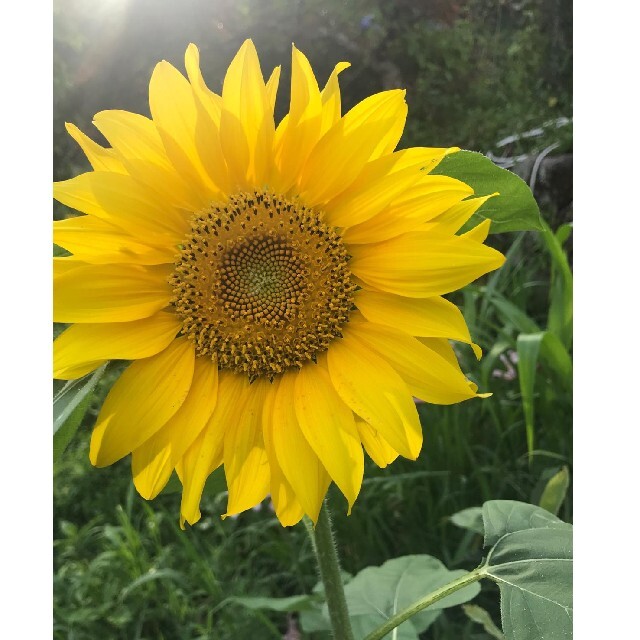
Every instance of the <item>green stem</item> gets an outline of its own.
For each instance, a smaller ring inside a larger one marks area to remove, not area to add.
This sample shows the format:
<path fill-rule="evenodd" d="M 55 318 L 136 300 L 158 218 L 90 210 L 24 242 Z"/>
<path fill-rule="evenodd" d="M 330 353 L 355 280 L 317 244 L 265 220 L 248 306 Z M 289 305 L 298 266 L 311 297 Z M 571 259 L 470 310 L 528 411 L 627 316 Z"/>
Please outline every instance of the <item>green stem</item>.
<path fill-rule="evenodd" d="M 327 506 L 325 501 L 320 511 L 315 529 L 308 523 L 307 528 L 310 534 L 325 591 L 325 596 L 329 612 L 334 640 L 354 640 L 349 618 L 338 557 L 329 514 Z"/>
<path fill-rule="evenodd" d="M 479 580 L 485 576 L 485 572 L 483 567 L 479 567 L 473 571 L 445 585 L 425 596 L 394 616 L 390 618 L 381 626 L 367 636 L 364 640 L 380 640 L 391 631 L 415 614 L 460 589 Z"/>

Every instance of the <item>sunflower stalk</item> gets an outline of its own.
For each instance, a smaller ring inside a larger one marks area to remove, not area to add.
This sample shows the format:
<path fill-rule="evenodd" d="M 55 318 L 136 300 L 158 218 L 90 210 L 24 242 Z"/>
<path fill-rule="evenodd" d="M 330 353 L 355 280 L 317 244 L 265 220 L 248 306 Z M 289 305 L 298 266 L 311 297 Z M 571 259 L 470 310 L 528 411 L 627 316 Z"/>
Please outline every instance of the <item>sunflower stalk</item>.
<path fill-rule="evenodd" d="M 326 499 L 319 513 L 318 520 L 315 529 L 305 517 L 305 524 L 310 535 L 324 588 L 334 640 L 354 640 L 353 632 L 351 628 L 335 540 Z"/>

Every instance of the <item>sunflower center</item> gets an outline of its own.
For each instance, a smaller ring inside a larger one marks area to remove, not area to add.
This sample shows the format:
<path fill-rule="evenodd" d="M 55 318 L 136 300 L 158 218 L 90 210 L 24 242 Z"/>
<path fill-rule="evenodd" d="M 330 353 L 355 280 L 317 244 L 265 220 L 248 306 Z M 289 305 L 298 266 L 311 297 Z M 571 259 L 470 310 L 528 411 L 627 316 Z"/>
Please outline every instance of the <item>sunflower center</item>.
<path fill-rule="evenodd" d="M 289 368 L 301 366 L 327 349 L 332 340 L 341 336 L 340 329 L 348 320 L 356 287 L 347 266 L 348 255 L 338 233 L 322 222 L 320 213 L 301 205 L 267 193 L 233 195 L 228 203 L 216 205 L 194 216 L 191 230 L 182 247 L 171 282 L 174 288 L 173 304 L 183 323 L 182 333 L 194 342 L 197 355 L 217 359 L 220 368 L 248 374 L 251 380 L 263 375 L 271 378 Z"/>

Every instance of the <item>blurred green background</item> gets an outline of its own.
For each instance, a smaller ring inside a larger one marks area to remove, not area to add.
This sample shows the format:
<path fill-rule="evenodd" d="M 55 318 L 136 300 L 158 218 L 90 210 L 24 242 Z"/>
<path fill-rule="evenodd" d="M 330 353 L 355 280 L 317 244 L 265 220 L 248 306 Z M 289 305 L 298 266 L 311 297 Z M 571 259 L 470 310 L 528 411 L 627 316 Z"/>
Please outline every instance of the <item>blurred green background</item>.
<path fill-rule="evenodd" d="M 474 568 L 482 556 L 481 536 L 452 522 L 451 515 L 490 499 L 514 499 L 542 504 L 571 522 L 571 492 L 566 483 L 571 467 L 572 387 L 570 363 L 572 310 L 571 225 L 572 5 L 568 0 L 348 0 L 185 0 L 177 3 L 164 0 L 54 0 L 54 179 L 66 179 L 90 168 L 63 125 L 70 121 L 101 142 L 90 121 L 97 111 L 114 108 L 148 114 L 148 82 L 155 63 L 165 58 L 181 69 L 187 43 L 198 44 L 205 80 L 218 92 L 228 63 L 246 37 L 254 39 L 265 75 L 276 65 L 284 65 L 277 107 L 278 118 L 287 110 L 291 42 L 308 56 L 321 85 L 339 60 L 353 63 L 340 77 L 344 110 L 377 90 L 406 87 L 409 116 L 401 146 L 455 146 L 485 152 L 532 183 L 548 227 L 541 233 L 527 232 L 489 238 L 509 256 L 505 267 L 450 298 L 460 305 L 485 356 L 479 363 L 467 347 L 459 349 L 463 370 L 493 397 L 449 407 L 418 406 L 426 435 L 423 451 L 417 463 L 399 460 L 385 471 L 368 464 L 362 492 L 349 518 L 339 492 L 330 492 L 344 568 L 349 574 L 404 553 L 428 553 L 441 559 L 450 568 Z M 261 509 L 221 522 L 226 497 L 216 477 L 207 487 L 201 523 L 183 533 L 178 526 L 179 493 L 167 492 L 148 504 L 133 491 L 128 459 L 106 469 L 92 469 L 87 458 L 89 433 L 112 377 L 105 377 L 96 390 L 78 435 L 54 466 L 54 638 L 109 639 L 283 638 L 294 640 L 300 625 L 285 613 L 249 611 L 228 598 L 245 595 L 284 596 L 311 591 L 317 580 L 312 553 L 303 527 L 281 528 L 266 502 Z M 491 638 L 458 607 L 447 610 L 423 636 L 435 640 Z M 477 601 L 499 622 L 497 590 L 485 584 Z M 554 475 L 562 490 L 552 495 L 545 487 Z M 72 212 L 55 204 L 55 218 Z M 300 630 L 303 638 L 326 638 Z"/>

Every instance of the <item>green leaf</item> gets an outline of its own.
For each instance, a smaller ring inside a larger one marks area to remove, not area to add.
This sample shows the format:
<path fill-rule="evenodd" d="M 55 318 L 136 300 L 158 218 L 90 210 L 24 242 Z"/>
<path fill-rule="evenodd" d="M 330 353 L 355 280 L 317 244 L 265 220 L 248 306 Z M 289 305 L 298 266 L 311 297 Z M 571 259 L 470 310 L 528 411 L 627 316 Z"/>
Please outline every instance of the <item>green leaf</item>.
<path fill-rule="evenodd" d="M 512 325 L 518 332 L 525 333 L 534 333 L 540 331 L 539 326 L 523 311 L 517 306 L 505 298 L 503 295 L 496 291 L 490 293 L 486 291 L 491 302 L 495 307 L 504 323 Z"/>
<path fill-rule="evenodd" d="M 573 331 L 573 275 L 565 252 L 562 245 L 573 225 L 562 225 L 555 235 L 544 221 L 542 239 L 552 259 L 552 266 L 550 292 L 550 305 L 548 315 L 548 329 L 558 337 L 566 349 L 571 349 Z"/>
<path fill-rule="evenodd" d="M 251 610 L 266 610 L 282 612 L 290 612 L 306 610 L 312 608 L 315 602 L 314 597 L 307 595 L 297 595 L 283 598 L 241 596 L 233 596 L 226 599 L 225 602 L 230 603 L 237 603 Z"/>
<path fill-rule="evenodd" d="M 540 498 L 539 505 L 542 508 L 553 514 L 557 514 L 566 496 L 570 480 L 568 467 L 565 465 L 562 469 L 550 478 L 545 487 Z"/>
<path fill-rule="evenodd" d="M 167 579 L 176 583 L 185 584 L 185 577 L 179 572 L 169 568 L 159 569 L 159 570 L 152 568 L 149 571 L 136 579 L 123 589 L 119 595 L 119 599 L 123 600 L 127 598 L 129 594 L 148 582 Z"/>
<path fill-rule="evenodd" d="M 571 358 L 565 347 L 558 336 L 550 331 L 546 331 L 542 338 L 541 351 L 541 355 L 546 364 L 557 373 L 568 389 L 572 388 L 573 365 Z"/>
<path fill-rule="evenodd" d="M 484 503 L 482 508 L 485 537 L 484 542 L 484 547 L 493 545 L 501 538 L 510 533 L 523 530 L 562 526 L 568 526 L 553 514 L 537 506 L 517 501 L 507 500 L 493 500 Z"/>
<path fill-rule="evenodd" d="M 364 638 L 379 628 L 386 619 L 383 615 L 377 613 L 372 615 L 358 616 L 350 619 L 353 633 L 355 638 Z M 419 636 L 414 625 L 417 616 L 413 616 L 411 620 L 403 623 L 396 627 L 388 637 L 394 640 L 419 640 Z M 429 612 L 429 621 L 424 628 L 425 631 L 435 619 L 440 615 L 441 611 Z M 426 622 L 427 618 L 423 618 L 422 625 Z M 426 613 L 422 612 L 419 615 Z"/>
<path fill-rule="evenodd" d="M 525 423 L 527 447 L 530 456 L 534 448 L 535 429 L 534 418 L 534 390 L 540 347 L 544 332 L 529 334 L 522 334 L 517 337 L 518 373 Z"/>
<path fill-rule="evenodd" d="M 91 396 L 87 395 L 74 410 L 64 423 L 53 435 L 53 458 L 54 462 L 58 461 L 68 446 L 80 425 L 85 414 L 91 402 Z"/>
<path fill-rule="evenodd" d="M 484 534 L 484 528 L 482 516 L 482 507 L 470 507 L 453 514 L 450 518 L 451 522 L 457 526 L 480 534 Z"/>
<path fill-rule="evenodd" d="M 437 559 L 427 555 L 410 555 L 389 560 L 379 567 L 367 567 L 356 575 L 345 587 L 345 594 L 350 615 L 354 620 L 360 616 L 365 616 L 368 621 L 361 621 L 371 632 L 391 617 L 434 590 L 466 574 L 466 571 L 450 571 Z M 430 626 L 442 609 L 460 604 L 474 598 L 480 590 L 478 584 L 474 583 L 455 592 L 415 615 L 398 627 L 398 633 L 402 633 L 408 638 L 416 637 Z M 417 636 L 411 635 L 412 630 Z"/>
<path fill-rule="evenodd" d="M 328 617 L 328 613 L 323 610 L 322 606 L 318 605 L 308 609 L 304 609 L 298 613 L 301 625 L 303 631 L 307 633 L 331 630 L 331 623 Z"/>
<path fill-rule="evenodd" d="M 501 596 L 502 629 L 509 640 L 565 640 L 572 637 L 572 529 L 569 524 L 561 527 L 539 528 L 516 531 L 503 536 L 489 553 L 484 569 L 485 575 L 498 583 Z"/>
<path fill-rule="evenodd" d="M 526 429 L 528 450 L 530 455 L 534 448 L 534 435 L 535 431 L 534 416 L 535 403 L 534 398 L 536 375 L 539 357 L 542 356 L 545 361 L 559 376 L 568 389 L 572 386 L 572 362 L 570 356 L 557 336 L 547 331 L 540 331 L 535 333 L 524 333 L 519 335 L 517 339 L 518 367 L 519 379 Z"/>
<path fill-rule="evenodd" d="M 492 220 L 491 233 L 527 230 L 542 230 L 539 208 L 530 189 L 524 181 L 513 173 L 498 167 L 484 155 L 469 151 L 459 151 L 445 157 L 432 173 L 449 176 L 461 180 L 473 188 L 476 196 L 490 195 L 497 192 L 501 195 L 489 199 L 472 217 L 471 227 L 487 218 Z"/>
<path fill-rule="evenodd" d="M 486 633 L 497 640 L 505 640 L 505 636 L 495 624 L 487 611 L 478 605 L 472 604 L 463 604 L 462 608 L 465 614 L 473 621 L 483 626 Z"/>
<path fill-rule="evenodd" d="M 67 382 L 61 390 L 54 396 L 53 407 L 53 456 L 54 462 L 60 459 L 79 427 L 91 403 L 91 394 L 106 368 L 106 364 L 97 369 L 94 373 L 77 380 Z"/>
<path fill-rule="evenodd" d="M 93 390 L 97 383 L 104 373 L 107 365 L 105 363 L 93 373 L 76 380 L 68 381 L 60 391 L 54 396 L 53 405 L 53 430 L 54 434 L 60 429 L 78 406 Z"/>

